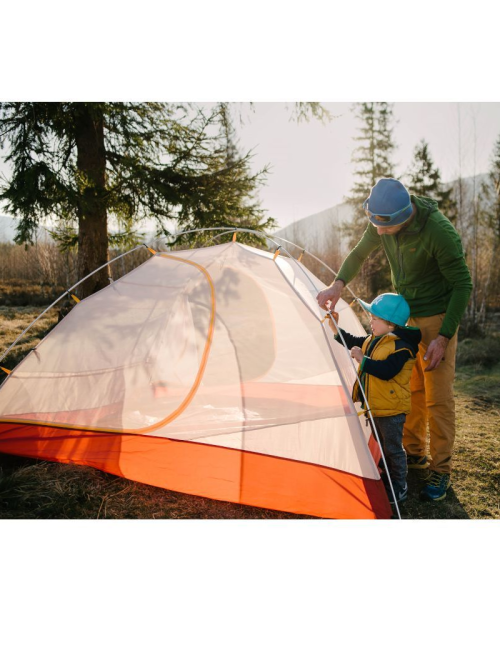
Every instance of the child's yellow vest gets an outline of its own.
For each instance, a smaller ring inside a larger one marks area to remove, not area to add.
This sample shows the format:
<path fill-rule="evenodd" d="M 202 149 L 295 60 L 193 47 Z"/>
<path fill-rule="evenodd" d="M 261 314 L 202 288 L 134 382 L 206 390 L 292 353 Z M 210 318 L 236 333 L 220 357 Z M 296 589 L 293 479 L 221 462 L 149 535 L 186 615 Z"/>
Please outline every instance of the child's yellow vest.
<path fill-rule="evenodd" d="M 390 380 L 382 380 L 365 372 L 365 379 L 364 388 L 368 403 L 374 417 L 386 417 L 398 414 L 408 414 L 411 409 L 410 377 L 416 359 L 412 358 L 407 361 L 400 372 Z M 376 344 L 369 357 L 374 360 L 385 360 L 390 354 L 397 353 L 403 350 L 407 350 L 413 355 L 410 347 L 395 351 L 395 345 L 399 337 L 392 335 L 384 335 Z M 357 380 L 353 389 L 352 400 L 362 402 L 362 395 Z M 364 355 L 369 345 L 373 339 L 373 335 L 364 340 L 362 349 Z M 360 363 L 359 376 L 362 365 Z"/>

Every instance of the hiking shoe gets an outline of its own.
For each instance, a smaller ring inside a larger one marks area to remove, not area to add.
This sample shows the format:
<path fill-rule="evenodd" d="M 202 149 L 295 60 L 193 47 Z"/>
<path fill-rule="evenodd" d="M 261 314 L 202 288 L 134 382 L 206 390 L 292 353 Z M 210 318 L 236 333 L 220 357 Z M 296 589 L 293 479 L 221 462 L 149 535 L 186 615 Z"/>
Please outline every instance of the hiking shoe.
<path fill-rule="evenodd" d="M 407 455 L 407 465 L 408 469 L 421 469 L 423 470 L 428 468 L 429 464 L 427 456 L 417 456 Z"/>
<path fill-rule="evenodd" d="M 450 485 L 450 474 L 439 473 L 435 471 L 431 471 L 426 481 L 426 485 L 420 493 L 420 499 L 424 501 L 440 501 L 446 497 L 446 493 Z"/>
<path fill-rule="evenodd" d="M 400 503 L 406 500 L 408 496 L 408 487 L 407 485 L 402 489 L 393 489 L 396 497 L 396 501 L 390 489 L 388 493 L 389 502 L 392 506 L 396 503 Z"/>

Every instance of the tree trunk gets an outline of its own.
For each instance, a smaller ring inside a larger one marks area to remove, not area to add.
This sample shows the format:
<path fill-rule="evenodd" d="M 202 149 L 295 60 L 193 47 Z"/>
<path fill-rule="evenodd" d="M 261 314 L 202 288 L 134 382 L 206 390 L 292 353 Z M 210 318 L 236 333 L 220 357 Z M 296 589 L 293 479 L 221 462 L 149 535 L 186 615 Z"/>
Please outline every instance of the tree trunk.
<path fill-rule="evenodd" d="M 102 113 L 94 106 L 81 103 L 76 126 L 77 167 L 79 172 L 79 188 L 80 192 L 78 212 L 78 278 L 81 279 L 108 261 L 108 243 L 105 186 L 106 160 L 104 142 L 104 119 Z M 78 297 L 84 298 L 108 285 L 108 268 L 107 266 L 79 286 Z"/>

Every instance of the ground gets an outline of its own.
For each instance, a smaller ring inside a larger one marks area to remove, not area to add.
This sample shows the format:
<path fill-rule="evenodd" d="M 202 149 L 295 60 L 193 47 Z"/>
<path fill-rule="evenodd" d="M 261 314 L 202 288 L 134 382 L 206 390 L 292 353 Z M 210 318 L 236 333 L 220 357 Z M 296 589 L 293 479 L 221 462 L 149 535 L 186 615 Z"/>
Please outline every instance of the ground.
<path fill-rule="evenodd" d="M 21 458 L 0 454 L 0 519 L 96 519 L 296 519 L 309 517 L 216 501 L 157 488 L 107 474 L 92 468 Z M 409 472 L 409 498 L 400 508 L 402 519 L 500 519 L 500 437 L 498 433 L 500 421 L 500 364 L 494 364 L 499 357 L 496 339 L 463 340 L 459 344 L 457 379 L 455 385 L 457 416 L 457 435 L 451 487 L 445 500 L 438 503 L 422 502 L 417 498 L 426 472 L 414 471 Z M 4 350 L 39 312 L 41 308 L 19 307 L 0 307 L 0 349 Z M 12 368 L 57 320 L 55 311 L 39 321 L 20 346 L 0 364 Z"/>

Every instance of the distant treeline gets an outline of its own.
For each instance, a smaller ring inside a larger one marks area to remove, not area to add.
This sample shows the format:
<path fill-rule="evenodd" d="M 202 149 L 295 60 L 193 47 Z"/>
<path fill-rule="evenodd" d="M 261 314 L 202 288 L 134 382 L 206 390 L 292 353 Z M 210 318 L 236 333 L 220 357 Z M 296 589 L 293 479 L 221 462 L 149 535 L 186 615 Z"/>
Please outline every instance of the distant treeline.
<path fill-rule="evenodd" d="M 7 306 L 36 305 L 47 305 L 77 282 L 77 254 L 75 250 L 61 251 L 54 242 L 44 241 L 28 247 L 4 242 L 0 242 L 0 305 Z M 109 265 L 109 277 L 115 280 L 133 269 L 151 256 L 146 249 L 140 249 Z M 111 261 L 125 251 L 113 249 L 108 253 Z"/>

